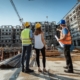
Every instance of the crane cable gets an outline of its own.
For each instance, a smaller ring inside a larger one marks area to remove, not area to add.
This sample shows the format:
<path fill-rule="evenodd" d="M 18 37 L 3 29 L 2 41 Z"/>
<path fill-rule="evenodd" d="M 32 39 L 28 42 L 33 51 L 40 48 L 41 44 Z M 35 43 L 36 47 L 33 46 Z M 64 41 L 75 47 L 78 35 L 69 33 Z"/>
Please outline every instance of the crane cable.
<path fill-rule="evenodd" d="M 14 0 L 10 0 L 11 3 L 19 19 L 19 20 L 22 24 L 23 26 L 23 22 L 17 10 L 13 1 Z"/>

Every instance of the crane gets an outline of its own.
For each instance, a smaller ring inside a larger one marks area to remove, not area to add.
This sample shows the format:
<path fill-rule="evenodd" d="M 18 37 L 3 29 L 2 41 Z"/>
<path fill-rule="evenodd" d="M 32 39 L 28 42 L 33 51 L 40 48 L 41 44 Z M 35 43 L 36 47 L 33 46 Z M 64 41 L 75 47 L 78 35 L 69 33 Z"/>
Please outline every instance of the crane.
<path fill-rule="evenodd" d="M 24 26 L 23 23 L 23 18 L 20 17 L 20 16 L 14 3 L 13 0 L 10 0 L 11 3 L 18 17 L 20 22 L 21 22 L 22 26 Z M 34 1 L 32 0 L 27 0 L 30 1 Z"/>
<path fill-rule="evenodd" d="M 19 20 L 22 24 L 23 26 L 23 18 L 20 17 L 20 16 L 14 3 L 13 0 L 10 0 L 11 3 L 19 19 Z"/>

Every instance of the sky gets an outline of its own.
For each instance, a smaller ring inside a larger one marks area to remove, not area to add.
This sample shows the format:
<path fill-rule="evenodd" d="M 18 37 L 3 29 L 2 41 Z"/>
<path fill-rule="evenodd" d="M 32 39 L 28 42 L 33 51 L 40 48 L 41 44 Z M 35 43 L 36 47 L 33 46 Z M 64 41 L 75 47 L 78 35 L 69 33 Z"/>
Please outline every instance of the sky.
<path fill-rule="evenodd" d="M 30 22 L 45 21 L 50 21 L 48 22 L 56 21 L 57 24 L 69 11 L 70 10 L 71 10 L 73 6 L 77 3 L 77 0 L 13 0 L 14 3 L 21 18 L 23 18 L 23 22 L 29 21 Z M 15 26 L 17 25 L 21 25 L 21 24 L 17 15 L 11 3 L 10 4 L 10 0 L 0 0 L 0 26 L 3 25 L 11 25 Z M 45 17 L 48 16 L 48 18 Z"/>

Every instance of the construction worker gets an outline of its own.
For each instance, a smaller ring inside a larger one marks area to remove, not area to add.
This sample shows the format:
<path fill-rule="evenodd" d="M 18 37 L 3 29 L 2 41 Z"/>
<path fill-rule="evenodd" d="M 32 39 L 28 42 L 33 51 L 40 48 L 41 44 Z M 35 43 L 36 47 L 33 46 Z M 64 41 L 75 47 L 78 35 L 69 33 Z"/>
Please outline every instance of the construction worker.
<path fill-rule="evenodd" d="M 65 20 L 61 20 L 60 23 L 60 27 L 63 29 L 59 32 L 61 32 L 61 35 L 59 40 L 57 40 L 64 44 L 64 53 L 66 60 L 66 67 L 64 67 L 64 68 L 68 69 L 63 71 L 70 73 L 73 73 L 73 66 L 71 57 L 70 52 L 70 47 L 72 43 L 70 32 L 67 27 L 66 24 Z"/>
<path fill-rule="evenodd" d="M 54 44 L 51 44 L 51 50 L 54 50 Z"/>
<path fill-rule="evenodd" d="M 45 65 L 46 61 L 45 50 L 46 46 L 43 32 L 41 29 L 41 24 L 40 23 L 36 23 L 35 27 L 34 38 L 34 46 L 36 53 L 36 60 L 38 67 L 38 72 L 42 72 L 42 70 L 40 68 L 40 63 L 39 58 L 40 52 L 41 50 L 42 55 L 43 69 L 44 72 L 46 72 Z"/>
<path fill-rule="evenodd" d="M 24 24 L 25 28 L 26 29 L 22 30 L 21 34 L 22 48 L 22 72 L 24 72 L 24 62 L 25 60 L 24 60 L 26 56 L 26 69 L 25 71 L 26 73 L 29 72 L 33 72 L 33 70 L 29 69 L 29 64 L 31 52 L 32 47 L 31 43 L 32 45 L 32 30 L 30 30 L 30 24 L 31 23 L 27 22 Z M 26 52 L 27 50 L 27 54 Z"/>

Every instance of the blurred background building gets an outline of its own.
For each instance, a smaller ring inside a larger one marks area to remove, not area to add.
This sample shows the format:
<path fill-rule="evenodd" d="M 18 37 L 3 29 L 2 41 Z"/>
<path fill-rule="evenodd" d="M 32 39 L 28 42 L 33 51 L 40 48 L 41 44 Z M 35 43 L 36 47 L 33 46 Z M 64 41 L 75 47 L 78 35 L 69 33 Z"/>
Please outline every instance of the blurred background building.
<path fill-rule="evenodd" d="M 6 25 L 2 25 L 4 26 L 0 26 L 0 46 L 5 47 L 6 46 L 10 47 L 13 46 L 11 47 L 17 46 L 15 47 L 21 46 L 21 44 L 20 35 L 22 30 L 22 26 L 16 25 L 18 26 Z M 56 28 L 56 24 L 53 20 L 53 22 L 38 22 L 42 24 L 42 29 L 44 33 L 45 39 L 48 46 L 51 46 L 51 44 L 54 44 L 55 47 L 57 44 L 57 42 L 54 36 L 55 36 L 56 33 L 57 35 Z M 32 23 L 31 21 L 30 24 L 30 25 L 33 32 L 34 34 L 35 26 L 36 22 Z"/>

